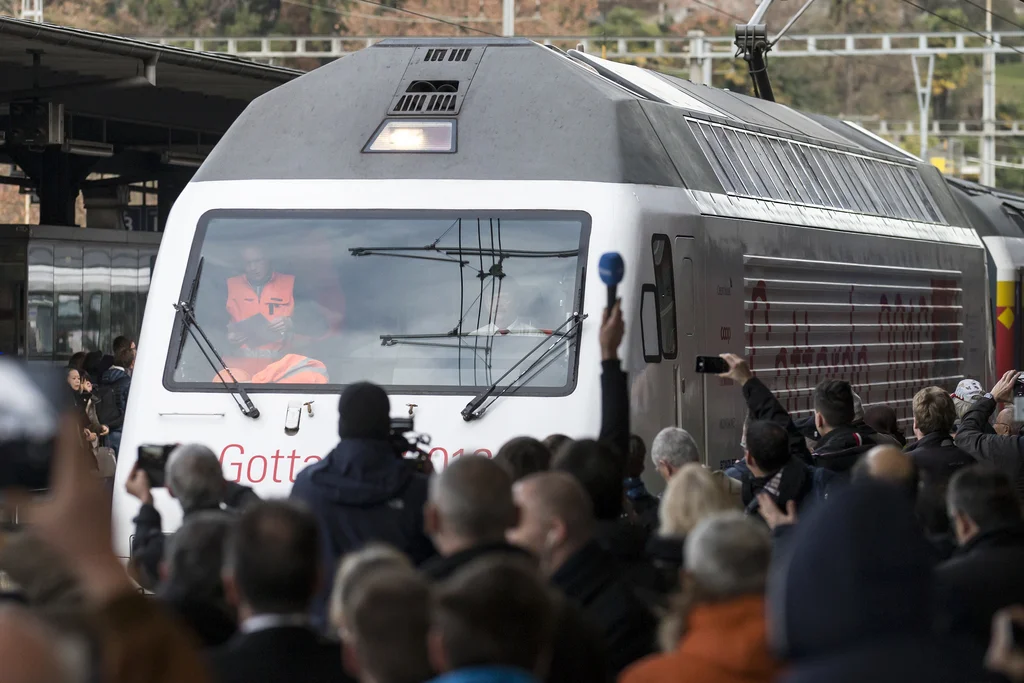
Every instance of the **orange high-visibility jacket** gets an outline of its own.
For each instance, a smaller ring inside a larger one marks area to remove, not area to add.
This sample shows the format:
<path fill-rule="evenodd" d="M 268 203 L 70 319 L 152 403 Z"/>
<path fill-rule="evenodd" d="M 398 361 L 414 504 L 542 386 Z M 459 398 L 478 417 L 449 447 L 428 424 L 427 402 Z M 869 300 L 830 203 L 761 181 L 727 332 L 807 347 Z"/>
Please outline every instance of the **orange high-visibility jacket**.
<path fill-rule="evenodd" d="M 228 292 L 226 307 L 234 322 L 239 322 L 259 313 L 269 321 L 292 316 L 294 311 L 294 276 L 274 272 L 269 280 L 262 288 L 259 295 L 249 283 L 244 274 L 229 278 L 227 282 Z M 274 343 L 258 347 L 265 349 L 281 349 L 284 343 Z"/>

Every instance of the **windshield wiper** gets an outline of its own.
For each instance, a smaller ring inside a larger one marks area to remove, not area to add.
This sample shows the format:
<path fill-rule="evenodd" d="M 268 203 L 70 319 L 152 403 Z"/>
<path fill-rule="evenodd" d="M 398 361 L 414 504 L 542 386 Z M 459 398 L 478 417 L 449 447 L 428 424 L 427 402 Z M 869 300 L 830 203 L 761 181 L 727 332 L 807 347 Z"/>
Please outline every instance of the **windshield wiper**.
<path fill-rule="evenodd" d="M 197 273 L 190 289 L 190 295 L 188 300 L 173 304 L 175 310 L 181 313 L 183 327 L 181 341 L 177 355 L 179 364 L 184 345 L 185 333 L 190 334 L 198 347 L 216 374 L 226 373 L 231 381 L 223 382 L 232 389 L 232 396 L 241 411 L 245 416 L 255 419 L 259 417 L 260 413 L 251 400 L 245 390 L 234 376 L 201 327 L 195 317 L 193 307 L 203 262 L 201 258 Z M 210 356 L 211 352 L 219 363 L 220 369 Z M 205 348 L 196 334 L 197 330 L 207 348 Z"/>
<path fill-rule="evenodd" d="M 544 339 L 532 348 L 500 377 L 484 391 L 469 402 L 461 412 L 464 421 L 471 421 L 481 417 L 493 402 L 513 389 L 523 378 L 528 376 L 534 369 L 564 343 L 571 338 L 588 315 L 575 313 L 551 333 L 559 337 L 536 360 L 500 391 L 497 390 L 502 381 L 527 360 L 542 346 L 550 341 L 549 337 Z M 482 406 L 486 400 L 493 397 L 492 401 L 486 407 Z M 539 373 L 535 373 L 528 378 L 531 379 Z M 569 328 L 562 334 L 563 328 Z"/>

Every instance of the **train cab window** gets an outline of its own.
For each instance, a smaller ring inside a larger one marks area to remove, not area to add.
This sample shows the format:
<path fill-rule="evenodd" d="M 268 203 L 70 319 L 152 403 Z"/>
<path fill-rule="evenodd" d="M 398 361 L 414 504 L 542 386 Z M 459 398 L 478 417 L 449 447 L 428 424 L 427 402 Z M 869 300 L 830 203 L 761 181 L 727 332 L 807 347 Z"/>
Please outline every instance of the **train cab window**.
<path fill-rule="evenodd" d="M 652 250 L 658 305 L 658 312 L 660 321 L 661 347 L 661 353 L 664 358 L 671 359 L 675 358 L 677 353 L 677 335 L 675 289 L 672 252 L 669 238 L 665 235 L 659 234 L 652 237 Z"/>
<path fill-rule="evenodd" d="M 338 392 L 337 386 L 366 380 L 397 392 L 471 394 L 496 383 L 500 387 L 515 384 L 518 395 L 563 395 L 572 391 L 576 376 L 578 321 L 590 218 L 582 212 L 500 212 L 486 213 L 424 212 L 226 211 L 212 211 L 201 219 L 181 296 L 195 295 L 193 307 L 198 322 L 236 378 L 251 391 L 295 391 L 286 385 L 322 385 L 303 390 Z M 170 390 L 214 390 L 224 387 L 178 316 L 168 357 L 164 383 Z"/>

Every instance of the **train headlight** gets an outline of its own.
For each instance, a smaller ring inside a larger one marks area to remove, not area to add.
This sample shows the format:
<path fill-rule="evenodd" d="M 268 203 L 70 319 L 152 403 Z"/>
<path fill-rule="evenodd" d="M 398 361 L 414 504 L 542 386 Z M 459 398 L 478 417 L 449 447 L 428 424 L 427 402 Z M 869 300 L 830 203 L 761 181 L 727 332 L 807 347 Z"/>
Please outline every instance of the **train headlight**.
<path fill-rule="evenodd" d="M 392 152 L 427 153 L 452 153 L 456 151 L 456 121 L 451 119 L 401 120 L 392 119 L 384 121 L 364 149 L 365 152 L 381 153 Z"/>

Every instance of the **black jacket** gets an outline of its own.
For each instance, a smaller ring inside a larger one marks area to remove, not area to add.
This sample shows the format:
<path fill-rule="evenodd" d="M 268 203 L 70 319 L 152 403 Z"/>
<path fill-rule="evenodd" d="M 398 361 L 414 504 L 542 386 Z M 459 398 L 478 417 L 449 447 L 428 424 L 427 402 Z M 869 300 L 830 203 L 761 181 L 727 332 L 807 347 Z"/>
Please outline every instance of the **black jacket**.
<path fill-rule="evenodd" d="M 963 418 L 955 437 L 956 445 L 974 457 L 980 462 L 987 463 L 1005 473 L 1014 484 L 1019 496 L 1024 494 L 1024 437 L 986 433 L 985 428 L 996 407 L 995 399 L 983 397 L 977 400 Z"/>
<path fill-rule="evenodd" d="M 948 481 L 951 476 L 959 469 L 976 462 L 975 457 L 957 446 L 953 436 L 939 432 L 934 432 L 926 435 L 905 449 L 911 458 L 925 482 L 940 484 Z"/>
<path fill-rule="evenodd" d="M 777 654 L 790 663 L 784 681 L 804 683 L 905 683 L 910 680 L 937 683 L 961 683 L 978 680 L 983 652 L 968 641 L 942 639 L 932 633 L 932 551 L 923 537 L 907 496 L 895 487 L 869 480 L 845 487 L 829 504 L 817 507 L 793 529 L 788 554 L 773 565 L 768 588 L 769 631 Z"/>
<path fill-rule="evenodd" d="M 1001 528 L 980 533 L 956 551 L 953 557 L 936 568 L 937 598 L 942 623 L 952 632 L 971 636 L 981 645 L 987 645 L 991 634 L 992 619 L 996 611 L 1006 606 L 1024 604 L 1024 543 L 1024 526 Z"/>
<path fill-rule="evenodd" d="M 193 599 L 185 594 L 173 589 L 160 592 L 160 599 L 182 624 L 191 630 L 204 648 L 211 648 L 223 645 L 237 633 L 237 623 L 235 617 L 226 606 L 209 601 Z"/>
<path fill-rule="evenodd" d="M 556 628 L 554 645 L 546 683 L 566 683 L 571 681 L 609 683 L 614 679 L 607 665 L 603 637 L 594 626 L 587 622 L 579 608 L 568 600 L 562 603 Z M 420 569 L 423 574 L 435 581 L 445 580 L 457 571 L 480 557 L 496 555 L 507 555 L 537 561 L 525 549 L 503 542 L 482 544 L 446 557 L 438 556 L 424 563 Z"/>
<path fill-rule="evenodd" d="M 297 475 L 290 497 L 303 501 L 317 518 L 321 533 L 322 560 L 325 577 L 333 577 L 340 558 L 370 542 L 384 542 L 406 553 L 417 566 L 436 553 L 424 532 L 423 510 L 427 497 L 427 477 L 415 471 L 412 464 L 400 458 L 389 442 L 363 439 L 344 439 L 322 460 L 304 469 Z M 320 627 L 326 623 L 326 609 L 332 582 L 326 581 L 314 604 L 314 619 Z"/>
<path fill-rule="evenodd" d="M 131 378 L 129 374 L 122 369 L 116 367 L 112 367 L 104 371 L 101 380 L 101 386 L 110 388 L 114 403 L 122 417 L 126 414 L 126 410 L 131 383 Z M 111 428 L 111 431 L 120 431 L 120 425 L 117 429 Z"/>
<path fill-rule="evenodd" d="M 143 504 L 134 520 L 135 532 L 131 540 L 131 562 L 139 571 L 143 587 L 153 589 L 159 580 L 159 565 L 163 558 L 165 545 L 165 535 L 162 530 L 162 519 L 158 510 L 152 504 Z M 252 489 L 233 482 L 226 482 L 224 502 L 229 510 L 241 509 L 260 498 Z M 218 506 L 191 508 L 183 511 L 182 524 L 195 513 L 222 509 Z"/>
<path fill-rule="evenodd" d="M 629 417 L 630 409 L 627 376 L 622 370 L 620 361 L 615 359 L 602 361 L 601 385 L 602 389 L 602 414 L 601 431 L 598 440 L 607 443 L 621 459 L 622 471 L 625 472 L 629 449 L 630 427 Z"/>
<path fill-rule="evenodd" d="M 159 582 L 159 566 L 164 557 L 165 537 L 162 528 L 162 518 L 156 507 L 150 504 L 143 504 L 134 520 L 135 532 L 131 539 L 131 564 L 137 569 L 139 582 L 144 588 L 154 589 Z M 218 510 L 220 506 L 210 506 L 183 510 L 182 524 L 186 522 L 189 517 L 199 512 Z"/>
<path fill-rule="evenodd" d="M 646 552 L 649 559 L 654 566 L 660 573 L 664 584 L 670 592 L 679 588 L 679 573 L 682 568 L 684 559 L 685 537 L 652 536 L 647 543 Z"/>
<path fill-rule="evenodd" d="M 305 683 L 347 683 L 353 680 L 343 671 L 340 644 L 321 639 L 313 630 L 302 627 L 277 627 L 246 634 L 240 633 L 226 644 L 210 653 L 209 662 L 215 683 L 291 683 L 296 680 Z"/>
<path fill-rule="evenodd" d="M 894 438 L 880 434 L 864 423 L 838 427 L 823 436 L 818 442 L 812 456 L 815 466 L 838 472 L 845 472 L 850 470 L 864 453 L 878 445 L 899 445 Z"/>
<path fill-rule="evenodd" d="M 595 539 L 599 546 L 619 563 L 624 577 L 644 603 L 650 606 L 660 605 L 669 589 L 662 577 L 662 573 L 654 566 L 647 554 L 646 550 L 650 534 L 640 525 L 624 517 L 615 520 L 598 520 L 595 529 Z"/>
<path fill-rule="evenodd" d="M 781 477 L 778 483 L 778 493 L 774 497 L 781 510 L 785 510 L 789 501 L 794 501 L 797 506 L 798 517 L 806 515 L 812 506 L 829 498 L 832 493 L 840 487 L 840 478 L 835 472 L 819 467 L 811 467 L 793 457 L 781 470 Z M 742 500 L 747 514 L 753 515 L 758 513 L 759 507 L 757 496 L 779 473 L 762 477 L 746 477 L 742 483 Z"/>
<path fill-rule="evenodd" d="M 807 448 L 804 435 L 797 427 L 788 412 L 764 383 L 755 377 L 748 380 L 742 389 L 751 421 L 758 421 L 765 420 L 773 422 L 783 427 L 789 434 L 790 454 L 806 464 L 812 464 L 811 456 Z"/>
<path fill-rule="evenodd" d="M 581 608 L 589 621 L 599 628 L 605 640 L 611 672 L 616 675 L 633 662 L 655 651 L 656 621 L 652 613 L 635 594 L 619 563 L 595 542 L 591 542 L 567 560 L 552 576 L 552 583 Z"/>

